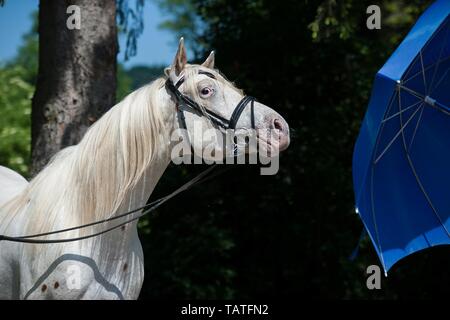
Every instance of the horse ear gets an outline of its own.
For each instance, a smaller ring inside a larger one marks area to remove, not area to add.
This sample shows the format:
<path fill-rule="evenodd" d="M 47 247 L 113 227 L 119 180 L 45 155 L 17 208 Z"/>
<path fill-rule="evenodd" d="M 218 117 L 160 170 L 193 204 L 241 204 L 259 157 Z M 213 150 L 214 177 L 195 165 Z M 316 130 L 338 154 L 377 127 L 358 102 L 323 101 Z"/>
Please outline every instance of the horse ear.
<path fill-rule="evenodd" d="M 187 63 L 187 57 L 186 50 L 184 44 L 184 39 L 185 38 L 181 37 L 179 43 L 178 49 L 176 55 L 172 64 L 169 70 L 167 70 L 168 68 L 165 69 L 165 73 L 169 76 L 171 73 L 175 73 L 173 74 L 178 77 L 179 75 L 185 67 Z"/>
<path fill-rule="evenodd" d="M 170 72 L 172 68 L 171 67 L 168 67 L 164 68 L 164 74 L 168 77 L 170 77 Z"/>
<path fill-rule="evenodd" d="M 212 50 L 208 57 L 202 64 L 202 66 L 203 66 L 210 69 L 214 69 L 215 59 L 215 52 L 213 51 Z"/>

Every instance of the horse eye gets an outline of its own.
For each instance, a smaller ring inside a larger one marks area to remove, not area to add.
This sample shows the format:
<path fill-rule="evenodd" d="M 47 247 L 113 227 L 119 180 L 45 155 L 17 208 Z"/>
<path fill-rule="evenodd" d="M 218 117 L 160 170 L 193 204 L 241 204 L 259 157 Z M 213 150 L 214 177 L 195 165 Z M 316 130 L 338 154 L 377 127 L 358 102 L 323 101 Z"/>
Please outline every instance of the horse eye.
<path fill-rule="evenodd" d="M 208 87 L 204 87 L 206 88 L 201 89 L 201 95 L 206 96 L 210 96 L 213 92 L 214 91 L 210 88 Z"/>

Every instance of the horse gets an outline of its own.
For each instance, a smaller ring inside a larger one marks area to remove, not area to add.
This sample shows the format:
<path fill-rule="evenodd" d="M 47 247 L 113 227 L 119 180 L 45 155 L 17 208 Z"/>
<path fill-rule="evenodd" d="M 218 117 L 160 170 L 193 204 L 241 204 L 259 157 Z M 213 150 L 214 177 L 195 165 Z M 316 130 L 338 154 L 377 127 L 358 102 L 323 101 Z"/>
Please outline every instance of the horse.
<path fill-rule="evenodd" d="M 213 51 L 202 64 L 188 64 L 183 38 L 181 39 L 173 63 L 165 69 L 161 77 L 131 93 L 107 112 L 91 126 L 77 145 L 67 147 L 55 154 L 45 168 L 29 182 L 13 171 L 0 166 L 0 235 L 19 236 L 49 232 L 113 217 L 121 213 L 144 205 L 170 162 L 175 145 L 174 136 L 184 141 L 189 135 L 189 143 L 195 153 L 202 152 L 207 144 L 201 135 L 194 135 L 194 123 L 200 123 L 203 130 L 215 130 L 219 136 L 230 134 L 219 129 L 212 120 L 211 113 L 222 119 L 231 119 L 244 94 L 214 67 L 215 55 Z M 138 299 L 144 277 L 144 265 L 143 252 L 138 236 L 136 220 L 112 231 L 85 240 L 47 244 L 36 244 L 0 241 L 0 299 Z M 289 144 L 289 126 L 282 116 L 264 104 L 251 100 L 251 109 L 241 105 L 238 117 L 234 119 L 237 130 L 254 127 L 266 149 L 285 150 Z M 180 99 L 190 101 L 201 112 L 180 111 Z M 63 237 L 79 237 L 88 233 L 85 229 L 76 229 L 65 233 Z M 215 153 L 223 156 L 226 150 L 212 138 L 207 138 L 207 142 L 216 144 Z M 262 133 L 271 130 L 277 132 L 269 139 L 264 139 Z M 175 92 L 168 89 L 167 83 L 178 84 Z M 59 239 L 60 235 L 48 235 L 45 239 Z M 113 221 L 105 222 L 104 227 L 113 226 Z"/>

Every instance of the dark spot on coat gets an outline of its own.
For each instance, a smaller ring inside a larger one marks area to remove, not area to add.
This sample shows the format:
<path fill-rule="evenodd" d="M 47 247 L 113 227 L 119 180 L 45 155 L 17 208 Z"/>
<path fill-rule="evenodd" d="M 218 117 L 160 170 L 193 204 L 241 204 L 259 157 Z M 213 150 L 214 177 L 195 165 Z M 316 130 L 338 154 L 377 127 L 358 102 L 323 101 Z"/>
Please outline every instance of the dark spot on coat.
<path fill-rule="evenodd" d="M 122 229 L 120 230 L 125 231 L 125 225 L 120 228 Z"/>
<path fill-rule="evenodd" d="M 57 280 L 54 284 L 54 289 L 57 289 L 59 287 L 59 283 Z"/>
<path fill-rule="evenodd" d="M 128 269 L 128 265 L 126 262 L 123 267 L 123 271 L 126 271 Z"/>
<path fill-rule="evenodd" d="M 41 291 L 44 292 L 47 290 L 47 285 L 43 284 L 41 288 Z"/>

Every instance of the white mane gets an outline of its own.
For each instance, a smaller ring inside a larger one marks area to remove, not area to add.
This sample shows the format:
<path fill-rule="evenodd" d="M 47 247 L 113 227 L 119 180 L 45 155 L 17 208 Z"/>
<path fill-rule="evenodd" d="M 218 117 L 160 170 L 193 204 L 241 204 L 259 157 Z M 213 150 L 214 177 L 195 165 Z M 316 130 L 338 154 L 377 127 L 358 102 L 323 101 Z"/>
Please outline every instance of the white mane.
<path fill-rule="evenodd" d="M 0 226 L 12 222 L 15 215 L 26 207 L 28 224 L 25 233 L 30 234 L 54 230 L 56 226 L 60 228 L 76 226 L 108 217 L 115 213 L 122 204 L 127 194 L 137 183 L 153 159 L 161 156 L 158 152 L 158 144 L 163 143 L 164 126 L 158 92 L 164 84 L 164 79 L 160 78 L 152 83 L 136 90 L 102 116 L 97 122 L 90 127 L 79 144 L 64 149 L 57 153 L 46 167 L 35 177 L 21 194 L 0 208 Z"/>

